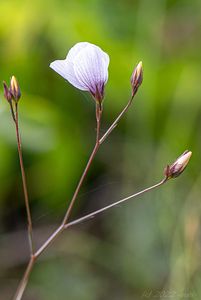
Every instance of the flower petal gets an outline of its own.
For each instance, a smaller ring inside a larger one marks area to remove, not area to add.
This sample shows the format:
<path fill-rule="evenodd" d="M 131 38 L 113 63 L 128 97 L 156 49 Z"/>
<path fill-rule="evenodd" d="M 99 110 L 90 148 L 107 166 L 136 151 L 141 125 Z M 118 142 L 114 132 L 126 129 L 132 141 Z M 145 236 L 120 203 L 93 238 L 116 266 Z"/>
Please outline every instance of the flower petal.
<path fill-rule="evenodd" d="M 81 84 L 77 78 L 74 73 L 73 64 L 67 62 L 67 59 L 63 60 L 57 60 L 51 63 L 50 66 L 50 67 L 65 79 L 69 81 L 72 85 L 81 90 L 86 91 L 88 90 L 88 88 L 82 84 Z"/>
<path fill-rule="evenodd" d="M 57 60 L 51 63 L 50 67 L 67 80 L 74 86 L 79 89 L 85 91 L 89 91 L 94 95 L 98 95 L 103 98 L 104 86 L 108 79 L 108 74 L 109 56 L 104 52 L 97 46 L 87 42 L 80 42 L 71 48 L 67 55 L 65 60 Z"/>
<path fill-rule="evenodd" d="M 108 74 L 109 56 L 98 47 L 94 45 L 90 44 L 89 44 L 85 47 L 75 56 L 74 61 L 74 71 L 76 76 L 80 83 L 82 83 L 87 86 L 91 92 L 95 93 L 97 87 L 106 83 L 108 79 Z"/>
<path fill-rule="evenodd" d="M 87 42 L 80 42 L 76 44 L 69 50 L 69 51 L 66 57 L 66 58 L 68 62 L 72 62 L 73 64 L 74 59 L 80 51 L 89 45 L 89 43 Z"/>

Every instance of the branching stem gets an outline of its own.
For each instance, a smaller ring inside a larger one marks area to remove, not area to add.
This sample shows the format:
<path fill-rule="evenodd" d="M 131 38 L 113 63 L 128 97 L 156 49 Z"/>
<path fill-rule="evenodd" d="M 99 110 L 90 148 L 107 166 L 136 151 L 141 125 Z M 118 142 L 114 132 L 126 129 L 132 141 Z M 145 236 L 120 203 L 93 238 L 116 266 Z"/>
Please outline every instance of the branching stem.
<path fill-rule="evenodd" d="M 131 104 L 133 100 L 134 96 L 131 96 L 131 97 L 127 104 L 123 109 L 121 112 L 109 128 L 106 132 L 102 137 L 99 142 L 100 142 L 101 145 L 110 134 L 118 124 L 119 121 L 122 117 L 127 111 Z"/>
<path fill-rule="evenodd" d="M 26 269 L 23 277 L 20 283 L 15 296 L 13 300 L 21 300 L 22 297 L 26 287 L 30 275 L 35 262 L 46 248 L 50 246 L 52 243 L 64 230 L 69 228 L 73 226 L 88 220 L 101 213 L 111 208 L 121 204 L 127 201 L 132 198 L 139 196 L 159 187 L 164 184 L 167 180 L 166 176 L 158 183 L 141 191 L 122 199 L 102 208 L 93 212 L 73 221 L 59 227 L 58 228 L 50 237 L 35 253 L 31 258 L 28 265 Z"/>
<path fill-rule="evenodd" d="M 126 112 L 130 106 L 132 102 L 134 96 L 132 96 L 130 100 L 103 136 L 100 139 L 100 129 L 102 113 L 102 106 L 100 103 L 96 103 L 96 140 L 95 145 L 84 170 L 79 181 L 61 224 L 42 245 L 37 251 L 33 252 L 32 229 L 31 215 L 29 205 L 27 188 L 21 149 L 21 144 L 19 132 L 18 121 L 18 112 L 17 103 L 14 111 L 11 104 L 11 111 L 16 127 L 17 140 L 21 171 L 22 175 L 23 187 L 24 191 L 27 214 L 28 224 L 28 229 L 30 240 L 31 257 L 26 269 L 23 277 L 18 287 L 17 291 L 15 295 L 14 300 L 21 300 L 24 292 L 26 288 L 32 269 L 35 263 L 38 258 L 55 240 L 64 230 L 75 225 L 85 221 L 93 217 L 98 214 L 103 212 L 132 198 L 136 197 L 160 186 L 166 182 L 168 178 L 164 178 L 164 179 L 158 183 L 135 194 L 129 196 L 118 201 L 93 212 L 71 222 L 67 223 L 71 214 L 74 205 L 79 192 L 86 177 L 96 154 L 100 146 L 110 134 L 117 125 L 119 121 Z"/>

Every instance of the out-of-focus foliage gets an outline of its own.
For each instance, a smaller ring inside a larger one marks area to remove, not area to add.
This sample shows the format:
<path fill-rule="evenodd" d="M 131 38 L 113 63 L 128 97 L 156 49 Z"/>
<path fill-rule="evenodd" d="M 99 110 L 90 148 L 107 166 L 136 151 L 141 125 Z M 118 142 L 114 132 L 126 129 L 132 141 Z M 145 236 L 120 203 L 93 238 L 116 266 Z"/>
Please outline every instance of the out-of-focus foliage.
<path fill-rule="evenodd" d="M 20 103 L 20 127 L 36 238 L 40 244 L 53 229 L 50 224 L 58 225 L 94 144 L 95 134 L 94 104 L 90 96 L 75 89 L 49 68 L 50 61 L 64 58 L 71 46 L 80 41 L 89 41 L 102 47 L 110 56 L 111 60 L 104 107 L 103 132 L 126 103 L 130 94 L 130 76 L 135 65 L 142 59 L 144 68 L 144 81 L 130 110 L 100 150 L 80 194 L 73 214 L 74 218 L 154 183 L 161 178 L 165 164 L 170 163 L 186 149 L 193 150 L 192 160 L 184 174 L 160 189 L 115 209 L 65 233 L 43 257 L 35 267 L 24 299 L 68 299 L 72 300 L 117 299 L 147 299 L 201 299 L 200 249 L 201 185 L 200 161 L 201 125 L 201 2 L 197 0 L 137 0 L 78 0 L 70 1 L 58 0 L 46 1 L 0 0 L 0 81 L 8 80 L 13 73 L 19 80 L 22 92 Z M 26 263 L 28 256 L 26 234 L 22 229 L 27 229 L 14 129 L 8 107 L 1 88 L 0 103 L 0 203 L 1 244 L 0 255 L 1 299 L 8 299 L 13 294 Z"/>

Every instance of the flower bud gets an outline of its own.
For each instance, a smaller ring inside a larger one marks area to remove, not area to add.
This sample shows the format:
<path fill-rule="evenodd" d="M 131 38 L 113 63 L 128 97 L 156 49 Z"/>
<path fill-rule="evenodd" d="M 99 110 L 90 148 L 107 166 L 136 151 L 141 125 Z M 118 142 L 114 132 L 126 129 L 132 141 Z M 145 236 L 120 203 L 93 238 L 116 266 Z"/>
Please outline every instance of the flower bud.
<path fill-rule="evenodd" d="M 181 156 L 177 158 L 177 159 L 173 164 L 169 166 L 169 165 L 165 168 L 165 172 L 164 172 L 167 179 L 175 178 L 177 177 L 183 172 L 187 165 L 189 161 L 192 154 L 192 152 L 187 150 L 181 155 Z"/>
<path fill-rule="evenodd" d="M 5 99 L 9 102 L 12 100 L 12 95 L 10 91 L 10 90 L 5 82 L 3 82 L 4 94 Z"/>
<path fill-rule="evenodd" d="M 21 93 L 19 85 L 17 79 L 16 80 L 15 76 L 12 76 L 10 83 L 10 91 L 13 97 L 13 100 L 18 101 L 20 99 L 21 95 Z"/>
<path fill-rule="evenodd" d="M 132 96 L 133 98 L 136 93 L 139 87 L 142 83 L 143 79 L 143 74 L 142 63 L 141 60 L 135 68 L 132 74 L 131 79 L 132 92 Z"/>

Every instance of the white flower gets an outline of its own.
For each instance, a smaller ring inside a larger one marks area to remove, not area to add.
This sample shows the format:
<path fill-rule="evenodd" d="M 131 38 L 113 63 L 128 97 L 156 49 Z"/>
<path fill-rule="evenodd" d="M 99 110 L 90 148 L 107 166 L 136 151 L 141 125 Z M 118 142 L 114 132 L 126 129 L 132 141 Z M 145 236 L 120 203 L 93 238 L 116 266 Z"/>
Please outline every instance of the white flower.
<path fill-rule="evenodd" d="M 67 54 L 66 59 L 62 60 L 57 60 L 51 63 L 50 67 L 64 78 L 70 82 L 73 86 L 81 90 L 90 92 L 96 100 L 101 101 L 104 95 L 104 87 L 108 79 L 108 72 L 109 58 L 108 54 L 103 51 L 97 46 L 87 42 L 80 42 L 73 46 Z"/>

